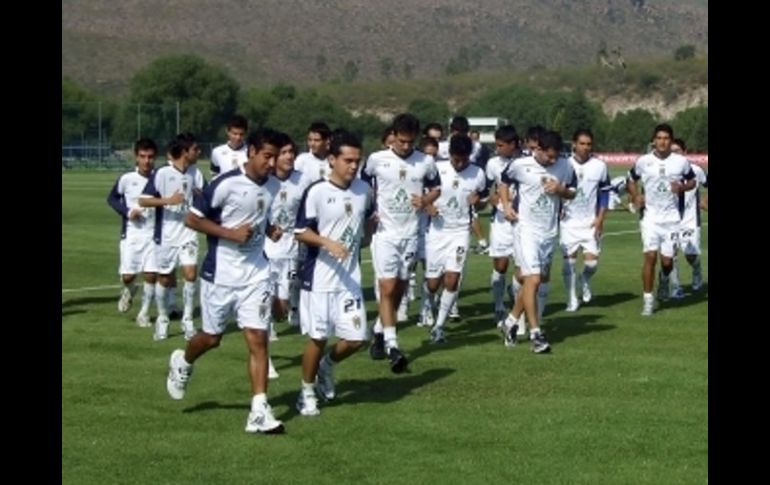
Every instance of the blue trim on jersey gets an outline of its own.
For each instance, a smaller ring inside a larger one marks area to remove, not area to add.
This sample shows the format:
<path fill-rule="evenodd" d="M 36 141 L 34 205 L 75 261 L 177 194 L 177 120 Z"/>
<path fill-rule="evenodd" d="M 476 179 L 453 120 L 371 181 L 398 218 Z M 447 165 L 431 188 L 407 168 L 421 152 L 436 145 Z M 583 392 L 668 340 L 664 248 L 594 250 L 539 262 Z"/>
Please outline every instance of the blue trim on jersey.
<path fill-rule="evenodd" d="M 199 194 L 195 194 L 193 205 L 199 211 L 208 219 L 217 224 L 221 225 L 221 220 L 222 208 L 212 208 L 211 203 L 215 189 L 225 180 L 241 174 L 240 169 L 235 169 L 225 173 L 204 187 L 203 191 Z M 207 252 L 201 266 L 201 278 L 214 284 L 216 272 L 216 257 L 218 246 L 220 241 L 219 237 L 207 234 Z"/>
<path fill-rule="evenodd" d="M 423 179 L 424 188 L 429 190 L 441 186 L 441 180 L 440 175 L 437 171 L 436 174 L 435 179 L 429 179 L 426 173 L 426 175 Z"/>
<path fill-rule="evenodd" d="M 636 173 L 635 168 L 635 166 L 633 166 L 630 170 L 629 168 L 628 176 L 634 181 L 638 181 L 641 177 L 641 175 Z"/>
<path fill-rule="evenodd" d="M 107 197 L 107 202 L 121 217 L 121 230 L 120 235 L 121 239 L 125 239 L 126 235 L 129 210 L 125 202 L 125 195 L 118 193 L 118 186 L 120 181 L 125 174 L 119 176 Z"/>
<path fill-rule="evenodd" d="M 598 188 L 597 199 L 598 197 L 597 206 L 597 214 L 599 213 L 600 209 L 605 208 L 606 210 L 609 206 L 609 194 L 612 189 L 611 183 L 608 175 L 599 183 Z"/>
<path fill-rule="evenodd" d="M 300 272 L 301 284 L 301 289 L 309 291 L 313 290 L 313 282 L 316 262 L 320 253 L 320 248 L 316 246 L 311 246 L 307 245 L 307 251 L 305 260 L 301 262 Z M 312 230 L 317 233 L 317 220 L 313 219 L 307 228 Z"/>
<path fill-rule="evenodd" d="M 153 239 L 156 244 L 161 244 L 162 238 L 162 227 L 164 210 L 163 206 L 154 207 L 156 211 L 155 218 L 155 224 L 153 232 Z M 161 195 L 155 186 L 155 179 L 159 173 L 158 171 L 154 171 L 149 179 L 142 192 L 142 194 L 157 198 L 161 198 Z"/>

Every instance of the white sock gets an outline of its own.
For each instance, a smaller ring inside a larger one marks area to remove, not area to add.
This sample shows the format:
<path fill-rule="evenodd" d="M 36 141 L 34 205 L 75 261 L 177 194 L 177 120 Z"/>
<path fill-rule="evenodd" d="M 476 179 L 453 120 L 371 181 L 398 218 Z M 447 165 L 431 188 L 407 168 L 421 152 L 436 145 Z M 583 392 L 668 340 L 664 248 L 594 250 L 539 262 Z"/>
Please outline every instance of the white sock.
<path fill-rule="evenodd" d="M 192 319 L 193 315 L 194 304 L 194 300 L 196 288 L 195 282 L 185 281 L 183 286 L 184 308 L 184 319 Z"/>
<path fill-rule="evenodd" d="M 429 290 L 427 283 L 427 281 L 424 281 L 422 286 L 423 290 L 423 294 L 422 305 L 423 311 L 432 311 L 434 307 L 434 293 Z"/>
<path fill-rule="evenodd" d="M 678 258 L 675 256 L 672 260 L 672 269 L 668 277 L 671 284 L 672 289 L 676 289 L 680 287 L 680 284 L 678 270 Z"/>
<path fill-rule="evenodd" d="M 303 381 L 302 381 L 301 385 L 302 393 L 305 394 L 309 394 L 314 395 L 315 389 L 314 383 L 307 383 Z"/>
<path fill-rule="evenodd" d="M 376 333 L 383 333 L 383 327 L 379 317 L 377 317 L 377 318 L 374 325 L 373 326 L 373 332 Z"/>
<path fill-rule="evenodd" d="M 266 395 L 265 393 L 261 393 L 259 394 L 255 394 L 252 399 L 251 408 L 252 410 L 256 410 L 261 408 L 265 406 L 267 403 Z"/>
<path fill-rule="evenodd" d="M 576 286 L 576 273 L 575 269 L 576 265 L 576 258 L 568 257 L 570 258 L 565 258 L 562 270 L 563 279 L 564 279 L 565 290 L 567 294 L 568 304 L 577 300 Z"/>
<path fill-rule="evenodd" d="M 159 283 L 156 283 L 155 292 L 156 300 L 156 304 L 158 312 L 158 317 L 164 317 L 168 318 L 167 295 L 169 293 L 168 289 Z"/>
<path fill-rule="evenodd" d="M 494 269 L 492 270 L 491 277 L 491 284 L 495 311 L 504 307 L 505 279 L 505 273 L 501 273 Z"/>
<path fill-rule="evenodd" d="M 142 301 L 142 305 L 140 311 L 141 314 L 148 314 L 152 300 L 155 295 L 155 284 L 145 282 L 143 286 Z"/>
<path fill-rule="evenodd" d="M 439 306 L 438 315 L 436 321 L 436 327 L 443 327 L 446 321 L 449 312 L 456 300 L 458 291 L 449 291 L 446 289 L 444 289 L 441 296 Z"/>
<path fill-rule="evenodd" d="M 385 344 L 386 349 L 394 348 L 398 348 L 397 335 L 396 326 L 392 327 L 387 327 L 383 329 Z"/>

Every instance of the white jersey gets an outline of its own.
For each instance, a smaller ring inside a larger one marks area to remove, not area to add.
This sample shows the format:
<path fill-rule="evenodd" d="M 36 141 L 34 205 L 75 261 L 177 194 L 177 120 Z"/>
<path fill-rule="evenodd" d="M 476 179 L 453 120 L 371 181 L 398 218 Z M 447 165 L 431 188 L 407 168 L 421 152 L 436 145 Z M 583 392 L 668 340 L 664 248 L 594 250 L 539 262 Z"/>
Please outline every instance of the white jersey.
<path fill-rule="evenodd" d="M 450 156 L 449 149 L 450 142 L 448 138 L 447 140 L 439 142 L 438 150 L 436 156 L 436 160 L 449 160 Z M 482 147 L 480 142 L 476 140 L 472 140 L 472 151 L 470 155 L 469 159 L 472 164 L 477 164 L 478 162 Z"/>
<path fill-rule="evenodd" d="M 318 292 L 360 291 L 361 280 L 360 259 L 360 242 L 365 230 L 365 222 L 373 213 L 373 205 L 371 187 L 361 179 L 354 179 L 348 188 L 340 187 L 328 180 L 317 181 L 306 190 L 297 218 L 295 233 L 300 233 L 310 228 L 319 235 L 341 243 L 348 249 L 348 257 L 340 262 L 327 252 L 316 246 L 308 246 L 306 257 L 302 263 L 300 270 L 302 290 Z"/>
<path fill-rule="evenodd" d="M 679 222 L 681 218 L 679 194 L 672 192 L 671 183 L 675 181 L 682 181 L 695 177 L 689 162 L 685 157 L 675 153 L 671 153 L 664 159 L 660 159 L 653 152 L 641 156 L 629 172 L 629 176 L 635 181 L 641 179 L 644 190 L 645 202 L 644 219 L 657 224 L 664 223 Z"/>
<path fill-rule="evenodd" d="M 185 226 L 184 217 L 192 205 L 194 189 L 200 189 L 202 185 L 200 171 L 194 166 L 189 166 L 185 172 L 181 172 L 174 165 L 168 165 L 157 170 L 149 180 L 144 189 L 141 197 L 167 198 L 180 191 L 185 199 L 181 204 L 156 207 L 155 218 L 154 239 L 156 243 L 168 246 L 181 246 L 188 242 L 197 240 L 197 236 L 195 231 Z"/>
<path fill-rule="evenodd" d="M 441 195 L 433 204 L 438 210 L 438 215 L 431 217 L 429 231 L 449 232 L 466 231 L 470 228 L 471 218 L 471 205 L 468 200 L 469 196 L 474 192 L 478 193 L 481 199 L 485 199 L 488 195 L 485 172 L 476 165 L 469 163 L 461 172 L 457 172 L 450 161 L 441 161 L 436 163 L 441 183 Z"/>
<path fill-rule="evenodd" d="M 155 208 L 141 208 L 137 202 L 150 178 L 141 175 L 137 169 L 119 176 L 108 197 L 108 202 L 111 207 L 122 216 L 121 239 L 133 240 L 146 239 L 152 239 L 155 223 Z M 142 209 L 143 217 L 132 220 L 128 219 L 128 215 L 134 209 Z M 154 176 L 151 171 L 150 177 Z"/>
<path fill-rule="evenodd" d="M 415 149 L 405 160 L 390 149 L 385 149 L 370 155 L 362 172 L 362 178 L 366 181 L 375 180 L 371 185 L 376 187 L 376 204 L 379 221 L 377 229 L 378 237 L 384 236 L 390 239 L 408 239 L 417 237 L 419 222 L 419 213 L 412 203 L 411 199 L 413 195 L 422 195 L 424 187 L 429 189 L 440 185 L 433 157 Z"/>
<path fill-rule="evenodd" d="M 584 226 L 589 227 L 598 213 L 600 207 L 607 207 L 608 198 L 610 187 L 610 183 L 606 162 L 592 156 L 586 161 L 581 163 L 573 155 L 568 158 L 575 173 L 577 181 L 576 194 L 575 199 L 564 201 L 564 209 L 561 224 L 567 226 Z"/>
<path fill-rule="evenodd" d="M 704 170 L 696 164 L 691 163 L 691 167 L 695 175 L 696 184 L 695 188 L 684 193 L 684 201 L 683 214 L 681 223 L 683 227 L 691 228 L 700 227 L 701 223 L 700 218 L 700 187 L 707 187 L 707 176 Z"/>
<path fill-rule="evenodd" d="M 505 157 L 496 156 L 488 160 L 485 170 L 488 187 L 499 185 L 502 180 L 502 175 L 506 168 L 512 161 L 513 159 Z M 510 225 L 512 222 L 505 220 L 502 202 L 498 202 L 497 206 L 492 208 L 492 217 L 491 224 L 496 225 Z M 516 184 L 509 184 L 509 201 L 516 210 L 518 206 L 518 188 Z"/>
<path fill-rule="evenodd" d="M 283 231 L 282 237 L 276 242 L 268 238 L 265 243 L 265 253 L 269 259 L 298 258 L 298 244 L 294 236 L 294 229 L 297 215 L 303 194 L 310 182 L 306 176 L 301 172 L 294 170 L 284 181 L 276 177 L 280 184 L 278 194 L 271 208 L 272 217 L 269 224 L 281 227 Z"/>
<path fill-rule="evenodd" d="M 204 190 L 202 195 L 196 197 L 194 206 L 190 209 L 195 215 L 209 219 L 226 228 L 234 228 L 248 223 L 253 229 L 252 237 L 243 244 L 228 239 L 207 235 L 208 249 L 201 268 L 201 278 L 216 285 L 238 287 L 252 285 L 268 280 L 270 273 L 269 264 L 264 254 L 265 233 L 270 217 L 270 208 L 278 192 L 280 184 L 275 177 L 269 176 L 260 184 L 249 178 L 242 170 L 233 170 L 221 175 Z"/>
<path fill-rule="evenodd" d="M 243 143 L 240 148 L 236 149 L 232 148 L 226 143 L 213 148 L 211 155 L 211 171 L 212 177 L 221 174 L 225 173 L 237 168 L 241 168 L 248 160 L 247 144 Z"/>
<path fill-rule="evenodd" d="M 502 180 L 505 184 L 518 183 L 519 206 L 518 215 L 519 227 L 528 233 L 543 239 L 552 238 L 556 236 L 558 228 L 558 218 L 561 205 L 561 197 L 556 194 L 549 194 L 544 191 L 543 184 L 547 179 L 552 178 L 574 190 L 577 182 L 573 168 L 567 159 L 559 157 L 554 164 L 546 167 L 537 162 L 533 156 L 515 159 L 503 173 Z"/>
<path fill-rule="evenodd" d="M 320 180 L 328 178 L 331 171 L 329 161 L 325 158 L 321 159 L 316 157 L 312 152 L 305 152 L 296 157 L 294 164 L 295 170 L 305 173 L 311 183 Z"/>

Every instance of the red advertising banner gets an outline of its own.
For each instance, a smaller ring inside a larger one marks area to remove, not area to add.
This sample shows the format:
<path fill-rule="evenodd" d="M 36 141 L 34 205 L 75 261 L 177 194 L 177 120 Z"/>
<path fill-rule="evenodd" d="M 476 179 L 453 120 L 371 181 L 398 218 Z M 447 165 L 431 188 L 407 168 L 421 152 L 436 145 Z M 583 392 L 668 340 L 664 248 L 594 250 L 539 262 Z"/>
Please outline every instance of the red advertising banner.
<path fill-rule="evenodd" d="M 609 165 L 618 165 L 631 166 L 642 154 L 633 153 L 609 152 L 607 153 L 596 153 L 593 155 L 603 160 Z M 708 154 L 697 154 L 689 153 L 685 155 L 690 161 L 700 165 L 708 166 Z"/>

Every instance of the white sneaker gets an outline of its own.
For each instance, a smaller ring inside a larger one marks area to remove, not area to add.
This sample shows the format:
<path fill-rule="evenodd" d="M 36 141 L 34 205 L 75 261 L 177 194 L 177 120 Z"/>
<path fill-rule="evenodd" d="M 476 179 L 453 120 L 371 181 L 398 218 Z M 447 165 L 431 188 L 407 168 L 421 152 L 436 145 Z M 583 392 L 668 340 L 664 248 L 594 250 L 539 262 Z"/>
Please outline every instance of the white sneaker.
<path fill-rule="evenodd" d="M 526 313 L 522 312 L 517 322 L 517 328 L 516 335 L 519 336 L 526 336 L 527 332 L 526 317 Z"/>
<path fill-rule="evenodd" d="M 153 335 L 153 340 L 156 341 L 165 340 L 168 335 L 168 329 L 170 322 L 168 317 L 164 317 L 158 316 L 155 322 L 155 331 Z"/>
<path fill-rule="evenodd" d="M 516 338 L 518 327 L 517 322 L 512 315 L 508 314 L 503 324 L 499 328 L 502 335 L 505 347 L 514 347 L 517 342 L 517 336 Z"/>
<path fill-rule="evenodd" d="M 654 303 L 655 303 L 654 299 L 650 299 L 648 300 L 644 300 L 643 304 L 643 308 L 641 314 L 643 316 L 650 316 L 653 314 L 654 310 Z"/>
<path fill-rule="evenodd" d="M 702 271 L 703 270 L 693 270 L 692 279 L 692 290 L 695 291 L 699 291 L 703 284 Z"/>
<path fill-rule="evenodd" d="M 443 328 L 437 326 L 430 329 L 430 335 L 431 343 L 442 343 L 446 342 L 445 334 Z"/>
<path fill-rule="evenodd" d="M 248 416 L 245 431 L 251 433 L 258 433 L 275 434 L 284 432 L 284 428 L 283 423 L 275 418 L 269 403 L 263 403 L 265 404 L 256 410 L 252 409 Z"/>
<path fill-rule="evenodd" d="M 400 305 L 397 311 L 397 323 L 406 322 L 408 319 L 407 305 Z"/>
<path fill-rule="evenodd" d="M 304 416 L 317 416 L 321 413 L 318 407 L 317 399 L 314 393 L 310 393 L 306 394 L 302 391 L 300 391 L 296 404 L 296 409 Z"/>
<path fill-rule="evenodd" d="M 458 306 L 456 300 L 449 312 L 448 317 L 451 319 L 461 319 Z"/>
<path fill-rule="evenodd" d="M 184 355 L 184 351 L 180 349 L 172 351 L 169 361 L 169 372 L 167 378 L 167 391 L 171 398 L 176 400 L 180 400 L 184 397 L 187 385 L 193 370 L 193 365 L 185 365 L 183 361 Z"/>
<path fill-rule="evenodd" d="M 579 307 L 579 303 L 577 299 L 577 298 L 570 300 L 565 309 L 566 312 L 575 312 L 577 311 Z"/>
<path fill-rule="evenodd" d="M 193 318 L 187 317 L 183 317 L 181 321 L 181 326 L 184 333 L 184 337 L 186 341 L 190 340 L 195 336 L 197 332 L 194 326 Z"/>
<path fill-rule="evenodd" d="M 684 291 L 681 287 L 674 287 L 672 286 L 669 297 L 670 299 L 675 300 L 683 299 L 687 296 L 686 295 Z"/>
<path fill-rule="evenodd" d="M 118 312 L 124 313 L 128 311 L 131 307 L 133 299 L 133 296 L 129 288 L 125 287 L 121 290 L 121 294 L 118 303 Z"/>
<path fill-rule="evenodd" d="M 322 359 L 318 370 L 315 383 L 317 392 L 326 400 L 329 401 L 333 400 L 336 396 L 333 372 L 333 367 L 325 364 L 325 359 Z"/>
<path fill-rule="evenodd" d="M 429 328 L 433 326 L 435 322 L 433 313 L 430 309 L 424 308 L 419 322 L 418 322 L 417 326 L 421 327 L 425 327 Z"/>
<path fill-rule="evenodd" d="M 289 324 L 293 327 L 299 327 L 300 323 L 299 314 L 296 310 L 292 309 L 290 309 L 288 318 Z"/>
<path fill-rule="evenodd" d="M 279 340 L 276 329 L 274 324 L 270 326 L 270 330 L 269 341 L 272 342 L 277 341 Z"/>
<path fill-rule="evenodd" d="M 592 293 L 589 285 L 586 281 L 582 281 L 582 300 L 584 303 L 588 303 L 591 301 L 592 297 Z"/>
<path fill-rule="evenodd" d="M 150 327 L 151 325 L 150 319 L 148 314 L 144 313 L 139 313 L 136 319 L 136 323 L 138 326 L 143 328 Z"/>

